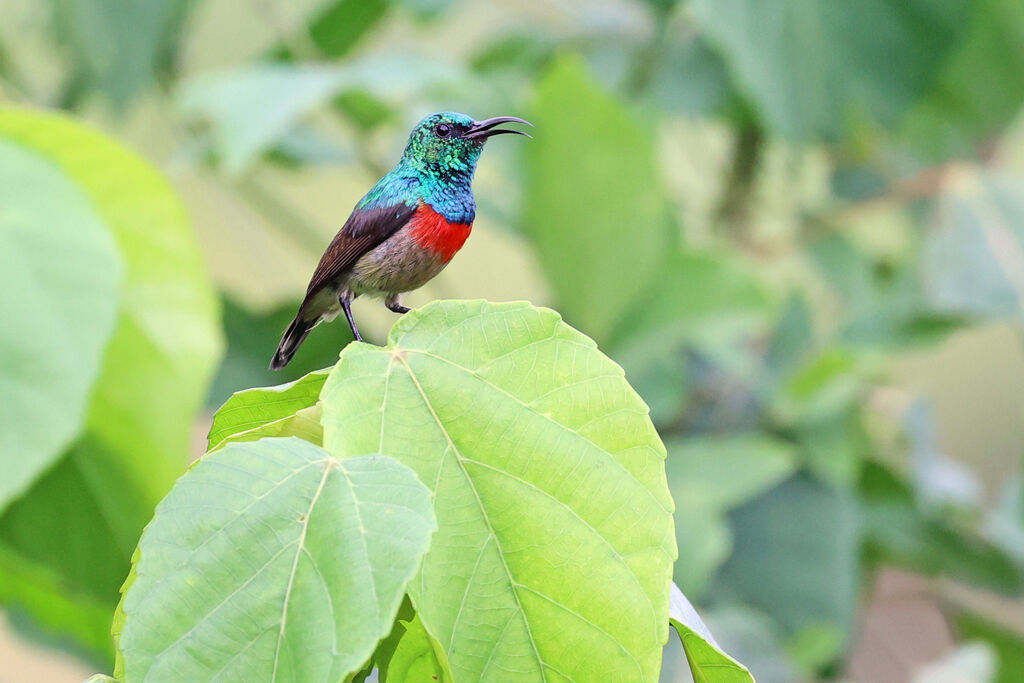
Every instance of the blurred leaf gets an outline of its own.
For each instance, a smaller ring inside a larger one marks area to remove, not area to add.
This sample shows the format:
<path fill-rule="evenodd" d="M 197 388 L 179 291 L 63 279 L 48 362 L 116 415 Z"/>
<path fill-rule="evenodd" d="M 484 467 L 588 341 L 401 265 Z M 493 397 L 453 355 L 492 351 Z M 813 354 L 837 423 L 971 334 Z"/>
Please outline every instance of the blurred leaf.
<path fill-rule="evenodd" d="M 453 0 L 392 0 L 396 5 L 409 10 L 421 18 L 437 18 L 452 4 Z"/>
<path fill-rule="evenodd" d="M 985 521 L 984 528 L 985 536 L 1005 552 L 1016 559 L 1019 565 L 1024 565 L 1024 483 L 1020 475 L 1014 475 L 1005 482 L 997 504 L 989 513 Z"/>
<path fill-rule="evenodd" d="M 47 159 L 3 138 L 0 131 L 0 274 L 0 307 L 5 319 L 0 334 L 0 395 L 4 396 L 5 409 L 0 413 L 0 460 L 4 476 L 0 480 L 0 512 L 61 454 L 82 428 L 92 387 L 99 373 L 103 349 L 114 328 L 121 270 L 120 259 L 107 225 L 91 206 L 89 197 Z"/>
<path fill-rule="evenodd" d="M 732 533 L 723 512 L 697 502 L 692 502 L 681 496 L 677 500 L 675 514 L 675 536 L 680 553 L 673 569 L 673 578 L 696 599 L 703 598 L 714 576 L 715 570 L 726 560 L 733 547 Z"/>
<path fill-rule="evenodd" d="M 713 116 L 722 113 L 735 96 L 727 66 L 719 52 L 715 51 L 701 35 L 690 32 L 681 32 L 681 37 L 675 32 L 671 32 L 669 42 L 656 62 L 648 90 L 652 99 L 662 107 L 696 116 Z"/>
<path fill-rule="evenodd" d="M 980 640 L 990 645 L 995 651 L 998 658 L 998 665 L 993 683 L 1017 683 L 1024 678 L 1024 637 L 979 617 L 966 613 L 962 613 L 955 616 L 953 620 L 959 637 L 965 641 Z"/>
<path fill-rule="evenodd" d="M 748 334 L 765 322 L 770 309 L 770 302 L 757 276 L 752 273 L 749 265 L 725 251 L 677 250 L 664 256 L 649 287 L 637 297 L 622 318 L 616 338 L 654 333 L 687 340 L 699 345 L 713 347 L 720 345 L 725 339 Z"/>
<path fill-rule="evenodd" d="M 95 674 L 89 677 L 84 683 L 118 683 L 115 678 L 101 674 Z"/>
<path fill-rule="evenodd" d="M 841 633 L 838 644 L 842 645 L 852 622 L 859 580 L 857 558 L 859 526 L 855 501 L 849 493 L 821 483 L 805 475 L 797 475 L 730 514 L 735 536 L 735 550 L 719 573 L 720 590 L 733 594 L 776 618 L 791 635 L 807 627 L 835 628 Z"/>
<path fill-rule="evenodd" d="M 684 646 L 694 681 L 698 683 L 709 681 L 728 683 L 754 683 L 754 679 L 746 668 L 721 650 L 708 628 L 679 588 L 673 583 L 671 587 L 669 612 L 670 622 L 677 632 Z"/>
<path fill-rule="evenodd" d="M 836 141 L 864 120 L 890 126 L 924 94 L 946 57 L 968 30 L 971 4 L 968 0 L 905 0 L 896 4 L 885 0 L 825 0 L 693 0 L 690 6 L 699 24 L 722 51 L 740 87 L 750 96 L 765 122 L 777 132 L 798 141 L 819 138 Z"/>
<path fill-rule="evenodd" d="M 557 46 L 556 41 L 532 27 L 530 31 L 519 31 L 502 36 L 486 46 L 472 57 L 471 64 L 474 70 L 487 74 L 512 68 L 520 69 L 528 73 L 535 73 L 541 70 L 551 58 Z"/>
<path fill-rule="evenodd" d="M 186 0 L 169 0 L 142 2 L 135 0 L 51 0 L 60 43 L 70 49 L 72 78 L 82 81 L 83 86 L 103 93 L 118 105 L 125 105 L 140 90 L 149 85 L 159 70 L 169 68 L 174 64 L 179 32 L 192 1 Z"/>
<path fill-rule="evenodd" d="M 225 170 L 234 174 L 240 173 L 259 155 L 279 142 L 306 114 L 332 97 L 341 89 L 344 78 L 340 69 L 325 65 L 306 65 L 300 66 L 267 64 L 196 77 L 187 82 L 180 97 L 181 107 L 186 114 L 200 117 L 211 126 L 215 149 Z"/>
<path fill-rule="evenodd" d="M 823 480 L 836 486 L 845 487 L 854 484 L 860 472 L 862 459 L 873 450 L 862 425 L 863 416 L 859 405 L 852 403 L 832 414 L 804 419 L 803 415 L 791 426 L 792 436 L 799 446 L 799 454 L 810 471 Z"/>
<path fill-rule="evenodd" d="M 675 552 L 671 516 L 672 505 L 664 475 L 664 450 L 642 403 L 623 378 L 621 369 L 601 354 L 591 340 L 562 322 L 555 312 L 521 303 L 492 304 L 480 301 L 436 301 L 404 315 L 391 330 L 386 348 L 350 343 L 322 391 L 325 447 L 340 456 L 379 448 L 409 465 L 432 488 L 439 528 L 409 593 L 426 630 L 445 646 L 453 674 L 475 680 L 505 680 L 510 672 L 531 679 L 556 670 L 565 678 L 656 679 L 667 623 L 668 585 Z M 496 640 L 481 640 L 482 632 L 501 634 Z"/>
<path fill-rule="evenodd" d="M 811 244 L 810 252 L 817 266 L 841 299 L 842 306 L 840 339 L 847 345 L 861 349 L 901 350 L 909 347 L 936 342 L 959 327 L 961 321 L 955 317 L 936 312 L 929 302 L 920 278 L 920 265 L 917 254 L 896 262 L 874 259 L 849 239 L 839 234 L 831 234 Z"/>
<path fill-rule="evenodd" d="M 90 655 L 109 659 L 113 654 L 109 633 L 110 617 L 110 606 L 85 593 L 69 589 L 63 577 L 41 564 L 29 560 L 0 541 L 0 599 L 9 615 L 20 610 L 31 616 L 34 622 L 49 632 L 68 634 Z"/>
<path fill-rule="evenodd" d="M 908 486 L 880 463 L 867 463 L 863 472 L 860 483 L 865 531 L 864 557 L 869 565 L 894 564 L 928 575 L 947 575 L 1007 593 L 1018 591 L 1024 583 L 1021 569 L 997 548 L 975 534 L 962 529 L 936 512 L 928 513 L 918 507 Z"/>
<path fill-rule="evenodd" d="M 325 4 L 309 22 L 305 29 L 308 34 L 308 38 L 315 46 L 322 57 L 335 59 L 347 55 L 363 36 L 375 26 L 385 17 L 390 4 L 389 0 L 334 0 Z M 290 60 L 298 58 L 288 46 L 280 46 L 272 55 L 278 59 Z"/>
<path fill-rule="evenodd" d="M 233 394 L 216 412 L 208 437 L 208 450 L 213 451 L 226 441 L 255 440 L 263 436 L 271 436 L 264 431 L 268 426 L 294 419 L 298 413 L 315 406 L 329 369 L 311 372 L 298 380 L 277 386 L 250 389 Z M 319 443 L 321 438 L 308 438 L 303 434 L 289 434 L 301 437 L 310 442 Z M 319 420 L 315 419 L 315 423 L 314 437 L 319 430 Z M 261 431 L 260 436 L 249 438 L 252 431 Z"/>
<path fill-rule="evenodd" d="M 685 499 L 700 503 L 716 510 L 724 510 L 741 504 L 780 482 L 793 472 L 796 465 L 791 445 L 763 434 L 753 433 L 690 438 L 671 441 L 667 444 L 669 455 L 666 465 L 674 499 Z"/>
<path fill-rule="evenodd" d="M 537 128 L 537 141 L 526 146 L 527 180 L 524 209 L 524 229 L 536 245 L 543 268 L 568 319 L 599 340 L 607 340 L 615 324 L 649 282 L 670 240 L 665 199 L 660 191 L 650 123 L 641 123 L 618 101 L 597 86 L 581 61 L 566 57 L 556 62 L 539 83 L 531 117 Z"/>
<path fill-rule="evenodd" d="M 915 152 L 927 159 L 940 160 L 950 156 L 977 155 L 979 148 L 1014 120 L 1024 100 L 1024 83 L 1018 76 L 1024 69 L 1024 5 L 1016 0 L 978 0 L 972 4 L 973 8 L 967 35 L 944 64 L 941 72 L 924 99 L 908 113 L 903 132 Z"/>
<path fill-rule="evenodd" d="M 84 433 L 57 466 L 0 519 L 0 541 L 29 561 L 49 567 L 64 583 L 112 610 L 117 601 L 117 588 L 128 567 L 131 549 L 156 504 L 188 462 L 191 421 L 202 403 L 207 381 L 220 350 L 216 300 L 183 212 L 165 180 L 144 161 L 98 134 L 57 116 L 9 110 L 0 113 L 0 134 L 40 153 L 80 185 L 88 195 L 96 212 L 109 225 L 125 267 L 118 325 L 105 353 L 101 374 L 93 390 Z"/>
<path fill-rule="evenodd" d="M 784 419 L 811 422 L 832 418 L 845 410 L 857 399 L 865 387 L 860 375 L 860 358 L 848 349 L 835 347 L 823 351 L 790 377 L 777 398 L 777 409 Z"/>
<path fill-rule="evenodd" d="M 720 360 L 737 344 L 743 344 L 754 331 L 765 322 L 769 308 L 768 300 L 758 282 L 738 261 L 724 252 L 680 250 L 666 255 L 650 286 L 641 291 L 616 323 L 612 347 L 616 359 L 626 370 L 627 376 L 651 407 L 652 418 L 659 423 L 670 423 L 681 413 L 689 391 L 701 376 L 688 368 L 687 353 L 694 345 L 704 352 L 718 354 L 715 360 Z"/>
<path fill-rule="evenodd" d="M 789 296 L 784 305 L 770 337 L 764 361 L 770 380 L 765 388 L 767 394 L 774 390 L 779 381 L 788 375 L 805 362 L 813 346 L 812 312 L 806 300 L 802 295 L 794 293 Z"/>
<path fill-rule="evenodd" d="M 124 597 L 125 623 L 119 642 L 126 680 L 174 677 L 205 681 L 219 676 L 234 679 L 338 680 L 358 670 L 371 654 L 378 640 L 388 634 L 409 580 L 413 577 L 435 525 L 428 491 L 409 469 L 384 456 L 372 455 L 337 460 L 318 447 L 295 438 L 230 445 L 203 458 L 167 495 L 142 537 L 136 578 Z"/>
<path fill-rule="evenodd" d="M 796 465 L 789 445 L 755 433 L 725 436 L 699 437 L 669 441 L 666 466 L 669 485 L 677 505 L 675 516 L 677 545 L 681 552 L 673 574 L 691 595 L 701 595 L 711 579 L 714 571 L 726 558 L 732 548 L 732 535 L 723 517 L 727 510 L 743 503 L 787 477 Z"/>
<path fill-rule="evenodd" d="M 962 168 L 952 177 L 938 203 L 935 224 L 927 234 L 922 254 L 922 271 L 928 297 L 933 306 L 942 312 L 1019 318 L 1024 307 L 1024 203 L 1024 187 L 1014 179 L 978 170 Z"/>
<path fill-rule="evenodd" d="M 179 95 L 180 106 L 186 115 L 202 120 L 210 126 L 213 149 L 226 172 L 238 175 L 263 153 L 274 147 L 311 112 L 344 91 L 363 89 L 386 101 L 406 100 L 416 93 L 452 78 L 455 71 L 440 62 L 396 55 L 372 55 L 358 60 L 349 60 L 343 66 L 309 63 L 301 65 L 269 63 L 203 74 L 192 78 L 184 84 Z"/>

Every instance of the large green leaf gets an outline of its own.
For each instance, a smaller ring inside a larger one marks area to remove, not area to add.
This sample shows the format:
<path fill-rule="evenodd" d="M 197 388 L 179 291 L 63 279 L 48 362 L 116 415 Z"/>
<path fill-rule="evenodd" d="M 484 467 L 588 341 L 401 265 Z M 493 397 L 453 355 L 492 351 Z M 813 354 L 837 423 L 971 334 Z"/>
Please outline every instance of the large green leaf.
<path fill-rule="evenodd" d="M 60 116 L 8 109 L 0 111 L 0 135 L 15 141 L 47 158 L 85 192 L 98 216 L 108 225 L 125 268 L 117 327 L 105 351 L 101 372 L 92 392 L 84 433 L 56 466 L 0 518 L 0 544 L 54 574 L 78 593 L 113 610 L 137 538 L 156 504 L 187 464 L 192 421 L 202 402 L 220 347 L 216 300 L 184 212 L 164 179 L 140 158 L 102 136 Z M 50 583 L 37 586 L 40 591 L 55 587 Z"/>
<path fill-rule="evenodd" d="M 294 432 L 288 435 L 299 436 L 310 442 L 317 443 L 321 441 L 319 415 L 311 415 L 310 409 L 315 408 L 321 390 L 329 370 L 325 369 L 310 373 L 296 381 L 277 386 L 251 389 L 235 393 L 216 413 L 208 436 L 209 450 L 213 450 L 230 440 L 256 440 L 265 436 L 279 436 L 272 431 L 278 429 L 302 429 L 302 433 Z"/>
<path fill-rule="evenodd" d="M 676 552 L 663 461 L 665 453 L 642 402 L 624 380 L 622 370 L 599 352 L 592 341 L 563 323 L 555 312 L 521 303 L 493 304 L 480 301 L 438 301 L 405 315 L 391 331 L 386 348 L 354 343 L 346 348 L 322 391 L 325 448 L 340 456 L 381 449 L 411 467 L 432 490 L 439 527 L 410 594 L 425 628 L 443 647 L 455 676 L 476 680 L 537 680 L 541 678 L 655 680 L 667 632 L 669 579 Z"/>
<path fill-rule="evenodd" d="M 652 271 L 659 265 L 670 235 L 665 201 L 659 185 L 650 121 L 642 122 L 611 95 L 601 90 L 579 60 L 565 59 L 557 62 L 539 83 L 531 117 L 537 128 L 537 142 L 526 145 L 527 177 L 524 211 L 524 229 L 535 243 L 547 277 L 568 320 L 600 340 L 606 340 L 627 307 L 651 279 Z"/>
<path fill-rule="evenodd" d="M 415 573 L 435 525 L 428 492 L 411 471 L 388 457 L 370 455 L 338 460 L 320 448 L 296 438 L 230 444 L 206 457 L 178 482 L 161 504 L 141 539 L 135 580 L 128 589 L 123 604 L 125 619 L 119 642 L 125 680 L 161 679 L 214 680 L 337 681 L 361 668 L 380 639 L 388 635 L 409 581 Z"/>
<path fill-rule="evenodd" d="M 4 140 L 0 133 L 0 306 L 5 320 L 0 332 L 0 395 L 5 396 L 5 408 L 0 413 L 0 511 L 58 458 L 83 426 L 90 390 L 99 372 L 103 348 L 115 326 L 121 265 L 108 228 L 90 205 L 89 199 L 67 176 L 46 159 L 24 147 Z"/>
<path fill-rule="evenodd" d="M 673 582 L 669 610 L 671 623 L 677 632 L 684 647 L 692 676 L 696 683 L 754 683 L 754 679 L 744 666 L 723 652 L 705 624 L 684 594 Z"/>
<path fill-rule="evenodd" d="M 891 124 L 922 96 L 946 56 L 965 33 L 970 17 L 969 0 L 905 0 L 901 2 L 870 0 L 693 0 L 690 6 L 698 22 L 723 53 L 741 89 L 748 94 L 767 123 L 779 133 L 802 140 L 822 136 L 833 140 L 865 120 Z"/>

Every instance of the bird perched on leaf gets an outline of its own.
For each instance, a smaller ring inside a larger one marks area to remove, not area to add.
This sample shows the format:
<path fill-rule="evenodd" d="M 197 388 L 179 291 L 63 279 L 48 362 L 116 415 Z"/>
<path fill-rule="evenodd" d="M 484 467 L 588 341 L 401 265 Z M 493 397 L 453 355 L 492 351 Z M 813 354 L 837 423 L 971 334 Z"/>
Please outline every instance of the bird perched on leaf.
<path fill-rule="evenodd" d="M 437 275 L 448 263 L 468 238 L 476 212 L 471 182 L 485 142 L 496 134 L 530 135 L 518 130 L 498 127 L 506 123 L 532 124 L 518 117 L 502 116 L 477 121 L 461 113 L 441 112 L 426 117 L 413 130 L 400 161 L 357 204 L 350 217 L 331 242 L 315 270 L 297 314 L 285 332 L 269 366 L 275 370 L 285 367 L 313 327 L 344 312 L 356 340 L 363 341 L 351 313 L 350 302 L 361 294 L 384 297 L 387 308 L 399 314 L 410 310 L 400 304 L 400 294 L 418 288 Z"/>

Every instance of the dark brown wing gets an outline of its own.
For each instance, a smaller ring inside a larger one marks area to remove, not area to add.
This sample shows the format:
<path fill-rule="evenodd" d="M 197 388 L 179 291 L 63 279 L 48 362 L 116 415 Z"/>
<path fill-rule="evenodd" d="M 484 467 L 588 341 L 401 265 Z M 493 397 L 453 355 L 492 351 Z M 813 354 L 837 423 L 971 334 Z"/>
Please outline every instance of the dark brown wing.
<path fill-rule="evenodd" d="M 333 239 L 321 259 L 310 281 L 306 295 L 307 300 L 322 288 L 333 281 L 347 269 L 351 267 L 360 257 L 380 244 L 406 223 L 415 211 L 417 207 L 399 203 L 391 206 L 367 209 L 356 209 Z"/>

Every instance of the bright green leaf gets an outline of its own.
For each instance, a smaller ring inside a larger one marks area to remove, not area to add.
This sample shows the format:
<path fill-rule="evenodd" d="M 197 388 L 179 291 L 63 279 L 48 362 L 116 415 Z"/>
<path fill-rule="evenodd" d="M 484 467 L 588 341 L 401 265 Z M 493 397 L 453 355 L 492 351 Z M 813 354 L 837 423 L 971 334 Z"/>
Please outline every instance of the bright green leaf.
<path fill-rule="evenodd" d="M 337 680 L 360 669 L 391 627 L 408 582 L 416 571 L 435 525 L 428 492 L 409 469 L 386 457 L 373 455 L 337 460 L 318 447 L 295 438 L 230 444 L 201 460 L 165 497 L 140 541 L 137 576 L 124 598 L 125 619 L 119 642 L 126 680 L 161 679 L 171 676 L 190 680 L 233 679 L 292 681 Z"/>
<path fill-rule="evenodd" d="M 89 394 L 100 370 L 103 348 L 114 328 L 121 268 L 119 257 L 107 227 L 90 204 L 89 198 L 59 169 L 43 157 L 22 146 L 6 141 L 0 131 L 0 306 L 5 320 L 0 330 L 0 394 L 6 398 L 0 416 L 0 512 L 45 469 L 55 461 L 83 427 Z"/>
<path fill-rule="evenodd" d="M 754 683 L 754 679 L 743 665 L 722 652 L 714 638 L 690 602 L 673 582 L 671 589 L 669 612 L 671 624 L 676 630 L 683 644 L 695 683 Z"/>
<path fill-rule="evenodd" d="M 414 615 L 413 620 L 402 622 L 405 631 L 380 678 L 382 683 L 415 683 L 421 681 L 438 681 L 452 683 L 452 676 L 447 666 L 446 655 L 437 642 L 425 630 L 418 615 Z"/>
<path fill-rule="evenodd" d="M 412 468 L 432 490 L 439 527 L 419 574 L 408 589 L 425 628 L 442 646 L 455 676 L 478 680 L 536 680 L 541 677 L 656 679 L 667 626 L 668 586 L 675 549 L 671 518 L 672 505 L 664 474 L 664 450 L 642 403 L 623 378 L 621 369 L 601 354 L 591 340 L 564 324 L 555 312 L 521 303 L 494 304 L 478 301 L 437 301 L 405 315 L 392 329 L 386 348 L 354 343 L 346 348 L 322 391 L 325 447 L 338 456 L 382 449 Z"/>
<path fill-rule="evenodd" d="M 208 436 L 209 450 L 214 450 L 228 440 L 256 440 L 264 436 L 280 436 L 272 431 L 283 429 L 293 430 L 291 434 L 317 444 L 321 439 L 320 434 L 319 415 L 310 413 L 310 409 L 315 407 L 329 370 L 318 370 L 290 383 L 271 387 L 257 388 L 235 393 L 216 413 Z M 302 432 L 294 432 L 297 427 Z"/>
<path fill-rule="evenodd" d="M 659 186 L 651 121 L 641 121 L 595 82 L 581 61 L 566 59 L 560 61 L 540 80 L 530 118 L 537 126 L 538 141 L 526 145 L 527 162 L 524 229 L 536 244 L 542 266 L 567 318 L 601 341 L 607 339 L 613 327 L 637 295 L 651 280 L 652 269 L 659 265 L 670 237 L 665 200 Z"/>
<path fill-rule="evenodd" d="M 209 377 L 220 350 L 216 299 L 185 215 L 165 179 L 143 160 L 104 137 L 61 116 L 9 109 L 0 111 L 0 137 L 11 139 L 45 157 L 78 185 L 111 232 L 125 268 L 116 330 L 105 351 L 100 377 L 92 390 L 84 433 L 58 464 L 0 519 L 0 539 L 27 561 L 48 566 L 62 581 L 112 610 L 117 602 L 117 588 L 128 568 L 131 551 L 153 508 L 187 464 L 192 421 L 204 398 Z M 82 640 L 87 644 L 106 637 L 106 632 Z"/>

